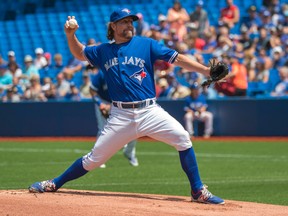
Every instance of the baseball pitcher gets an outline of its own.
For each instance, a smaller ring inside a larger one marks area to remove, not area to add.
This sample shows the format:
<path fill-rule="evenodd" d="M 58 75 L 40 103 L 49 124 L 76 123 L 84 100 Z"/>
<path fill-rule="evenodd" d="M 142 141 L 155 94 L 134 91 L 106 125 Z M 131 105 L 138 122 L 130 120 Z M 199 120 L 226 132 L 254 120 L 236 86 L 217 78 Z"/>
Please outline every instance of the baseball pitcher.
<path fill-rule="evenodd" d="M 97 66 L 103 71 L 106 82 L 108 86 L 108 91 L 112 101 L 111 112 L 106 124 L 100 136 L 97 140 L 91 152 L 76 160 L 66 171 L 56 178 L 32 184 L 29 188 L 30 192 L 55 192 L 67 182 L 80 177 L 104 163 L 108 160 L 127 143 L 140 137 L 147 136 L 165 143 L 172 146 L 179 152 L 179 156 L 182 167 L 188 178 L 191 188 L 191 197 L 192 201 L 212 204 L 224 204 L 224 200 L 212 194 L 202 182 L 200 176 L 194 150 L 188 133 L 181 124 L 158 105 L 155 98 L 156 92 L 155 92 L 153 64 L 157 59 L 172 63 L 178 66 L 185 68 L 190 71 L 197 71 L 209 77 L 211 68 L 190 59 L 174 50 L 160 44 L 156 41 L 150 38 L 134 36 L 134 31 L 133 22 L 139 18 L 126 8 L 121 8 L 112 12 L 108 28 L 107 37 L 111 42 L 107 43 L 103 43 L 97 46 L 85 46 L 77 40 L 76 32 L 79 28 L 78 24 L 74 29 L 69 27 L 69 20 L 74 17 L 69 16 L 65 24 L 65 31 L 69 47 L 72 54 L 78 59 L 83 61 L 87 60 L 92 65 Z M 213 75 L 211 83 L 217 81 L 217 77 Z"/>

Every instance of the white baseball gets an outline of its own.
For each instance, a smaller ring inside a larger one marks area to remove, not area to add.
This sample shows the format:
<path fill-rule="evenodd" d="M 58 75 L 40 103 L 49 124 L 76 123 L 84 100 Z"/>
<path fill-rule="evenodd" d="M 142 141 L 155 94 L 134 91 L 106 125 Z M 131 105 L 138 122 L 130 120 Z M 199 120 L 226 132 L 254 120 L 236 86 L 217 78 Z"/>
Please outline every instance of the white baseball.
<path fill-rule="evenodd" d="M 70 28 L 75 28 L 77 25 L 77 20 L 75 19 L 70 19 L 68 22 Z"/>

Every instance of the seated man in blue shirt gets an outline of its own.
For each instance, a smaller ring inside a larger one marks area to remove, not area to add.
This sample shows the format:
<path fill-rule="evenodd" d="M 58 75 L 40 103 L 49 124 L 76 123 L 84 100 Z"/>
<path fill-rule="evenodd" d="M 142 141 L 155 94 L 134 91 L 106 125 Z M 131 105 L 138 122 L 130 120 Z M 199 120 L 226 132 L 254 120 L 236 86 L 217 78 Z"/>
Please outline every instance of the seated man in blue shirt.
<path fill-rule="evenodd" d="M 209 138 L 211 135 L 213 131 L 213 114 L 210 112 L 206 110 L 208 106 L 206 102 L 206 99 L 204 95 L 200 93 L 200 85 L 196 82 L 190 86 L 191 94 L 186 99 L 186 103 L 184 109 L 186 113 L 184 117 L 185 125 L 186 129 L 190 135 L 191 136 L 195 135 L 194 134 L 193 123 L 194 120 L 204 121 L 205 125 L 204 136 L 204 138 Z"/>

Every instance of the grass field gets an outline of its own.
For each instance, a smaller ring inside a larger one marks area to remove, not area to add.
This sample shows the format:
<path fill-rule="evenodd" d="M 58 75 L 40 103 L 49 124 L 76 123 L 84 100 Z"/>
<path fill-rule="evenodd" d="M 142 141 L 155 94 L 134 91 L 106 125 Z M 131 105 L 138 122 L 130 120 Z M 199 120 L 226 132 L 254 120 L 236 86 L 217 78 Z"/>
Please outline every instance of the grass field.
<path fill-rule="evenodd" d="M 283 141 L 277 142 L 243 141 L 239 142 L 231 141 L 193 141 L 202 180 L 209 186 L 210 191 L 224 199 L 246 201 L 284 205 L 288 205 L 288 142 Z M 78 179 L 64 185 L 65 188 L 104 191 L 113 191 L 158 194 L 178 195 L 189 196 L 190 191 L 188 181 L 180 165 L 178 154 L 174 149 L 167 145 L 159 142 L 148 142 L 140 141 L 137 146 L 137 153 L 140 164 L 139 168 L 131 167 L 120 151 L 106 163 L 107 169 L 97 169 Z M 54 142 L 34 142 L 17 142 L 13 141 L 7 142 L 1 141 L 0 146 L 0 189 L 25 189 L 33 182 L 52 178 L 60 174 L 76 159 L 87 153 L 93 146 L 94 142 Z"/>

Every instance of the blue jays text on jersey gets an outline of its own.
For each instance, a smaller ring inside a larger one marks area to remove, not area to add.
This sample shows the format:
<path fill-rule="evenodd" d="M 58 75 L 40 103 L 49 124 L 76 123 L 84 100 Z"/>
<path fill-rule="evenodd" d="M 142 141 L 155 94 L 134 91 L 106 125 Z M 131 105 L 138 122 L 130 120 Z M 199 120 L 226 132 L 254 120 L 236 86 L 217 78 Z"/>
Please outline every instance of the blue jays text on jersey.
<path fill-rule="evenodd" d="M 131 56 L 132 57 L 125 56 L 124 58 L 124 62 L 122 62 L 123 65 L 128 64 L 130 64 L 141 67 L 142 69 L 144 66 L 145 60 L 135 57 Z M 108 71 L 110 67 L 117 65 L 118 65 L 119 61 L 118 63 L 118 58 L 112 58 L 114 59 L 110 59 L 105 63 L 105 67 L 106 71 Z"/>
<path fill-rule="evenodd" d="M 130 41 L 121 44 L 109 43 L 104 43 L 98 46 L 90 46 L 84 48 L 84 55 L 91 65 L 98 66 L 103 71 L 108 87 L 109 94 L 112 100 L 115 101 L 129 102 L 145 100 L 149 98 L 155 98 L 156 94 L 155 92 L 154 69 L 154 62 L 158 59 L 163 60 L 170 63 L 174 62 L 178 54 L 178 52 L 160 44 L 155 40 L 148 38 L 134 36 Z"/>

